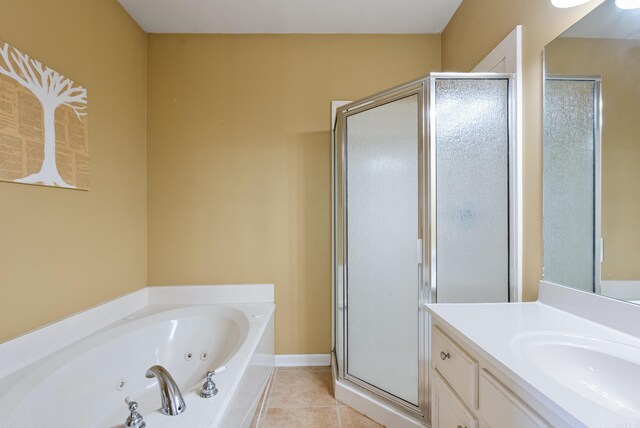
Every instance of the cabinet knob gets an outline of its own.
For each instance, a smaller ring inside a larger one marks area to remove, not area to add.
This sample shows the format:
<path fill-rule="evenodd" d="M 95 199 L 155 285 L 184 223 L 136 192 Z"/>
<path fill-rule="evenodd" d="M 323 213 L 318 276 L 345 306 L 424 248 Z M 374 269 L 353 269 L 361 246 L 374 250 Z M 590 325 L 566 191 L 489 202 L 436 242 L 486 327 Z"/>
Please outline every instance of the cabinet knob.
<path fill-rule="evenodd" d="M 449 358 L 450 358 L 450 354 L 443 351 L 441 351 L 440 354 L 440 356 L 443 361 Z M 459 426 L 456 428 L 465 428 L 460 426 Z"/>

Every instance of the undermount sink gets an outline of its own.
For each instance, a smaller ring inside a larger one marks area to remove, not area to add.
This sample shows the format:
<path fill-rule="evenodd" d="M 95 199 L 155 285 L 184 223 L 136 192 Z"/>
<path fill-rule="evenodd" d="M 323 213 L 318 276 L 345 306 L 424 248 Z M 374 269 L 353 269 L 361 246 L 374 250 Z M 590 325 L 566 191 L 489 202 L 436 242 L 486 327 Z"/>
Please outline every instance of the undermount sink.
<path fill-rule="evenodd" d="M 560 384 L 587 399 L 621 416 L 640 420 L 640 348 L 620 343 L 589 337 L 575 335 L 539 332 L 523 334 L 516 337 L 513 342 L 514 351 L 529 368 L 539 371 L 551 380 Z"/>

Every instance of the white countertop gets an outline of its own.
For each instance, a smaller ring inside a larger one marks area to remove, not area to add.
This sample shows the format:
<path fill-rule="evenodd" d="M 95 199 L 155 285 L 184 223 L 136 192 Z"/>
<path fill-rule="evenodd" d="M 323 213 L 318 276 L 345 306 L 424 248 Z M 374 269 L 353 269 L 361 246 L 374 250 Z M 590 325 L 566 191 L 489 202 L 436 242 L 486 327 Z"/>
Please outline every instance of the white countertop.
<path fill-rule="evenodd" d="M 439 323 L 457 333 L 468 346 L 516 380 L 525 390 L 544 403 L 562 408 L 570 417 L 575 419 L 575 426 L 582 424 L 589 427 L 640 427 L 640 419 L 621 416 L 571 390 L 531 367 L 523 357 L 518 338 L 527 334 L 546 333 L 590 337 L 640 347 L 640 339 L 546 304 L 538 302 L 525 303 L 459 304 L 433 304 L 425 306 Z M 634 402 L 640 401 L 640 385 L 637 385 L 638 397 Z"/>

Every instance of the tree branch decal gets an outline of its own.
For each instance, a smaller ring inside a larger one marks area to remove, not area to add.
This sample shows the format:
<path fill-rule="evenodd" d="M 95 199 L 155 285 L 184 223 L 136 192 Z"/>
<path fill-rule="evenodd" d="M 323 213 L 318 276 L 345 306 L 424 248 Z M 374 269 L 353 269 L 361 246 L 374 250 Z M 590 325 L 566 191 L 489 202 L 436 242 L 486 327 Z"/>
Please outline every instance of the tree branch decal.
<path fill-rule="evenodd" d="M 0 43 L 0 74 L 12 79 L 32 92 L 42 106 L 44 115 L 44 157 L 40 171 L 23 178 L 15 180 L 16 182 L 33 184 L 38 183 L 63 187 L 74 188 L 62 179 L 57 169 L 55 143 L 55 112 L 58 107 L 63 105 L 71 108 L 79 120 L 86 116 L 87 100 L 87 93 L 86 89 L 34 59 L 5 43 Z"/>

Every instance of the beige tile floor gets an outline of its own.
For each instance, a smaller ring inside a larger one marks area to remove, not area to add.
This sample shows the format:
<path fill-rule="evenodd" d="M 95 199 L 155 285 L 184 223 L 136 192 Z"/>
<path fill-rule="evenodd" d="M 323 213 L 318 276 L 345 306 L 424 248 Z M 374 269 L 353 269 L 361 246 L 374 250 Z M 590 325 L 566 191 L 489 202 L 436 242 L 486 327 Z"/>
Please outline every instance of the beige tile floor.
<path fill-rule="evenodd" d="M 296 367 L 294 368 L 277 368 L 274 373 L 261 402 L 260 408 L 253 420 L 252 427 L 259 428 L 382 428 L 382 426 L 333 398 L 331 372 L 329 367 Z"/>

